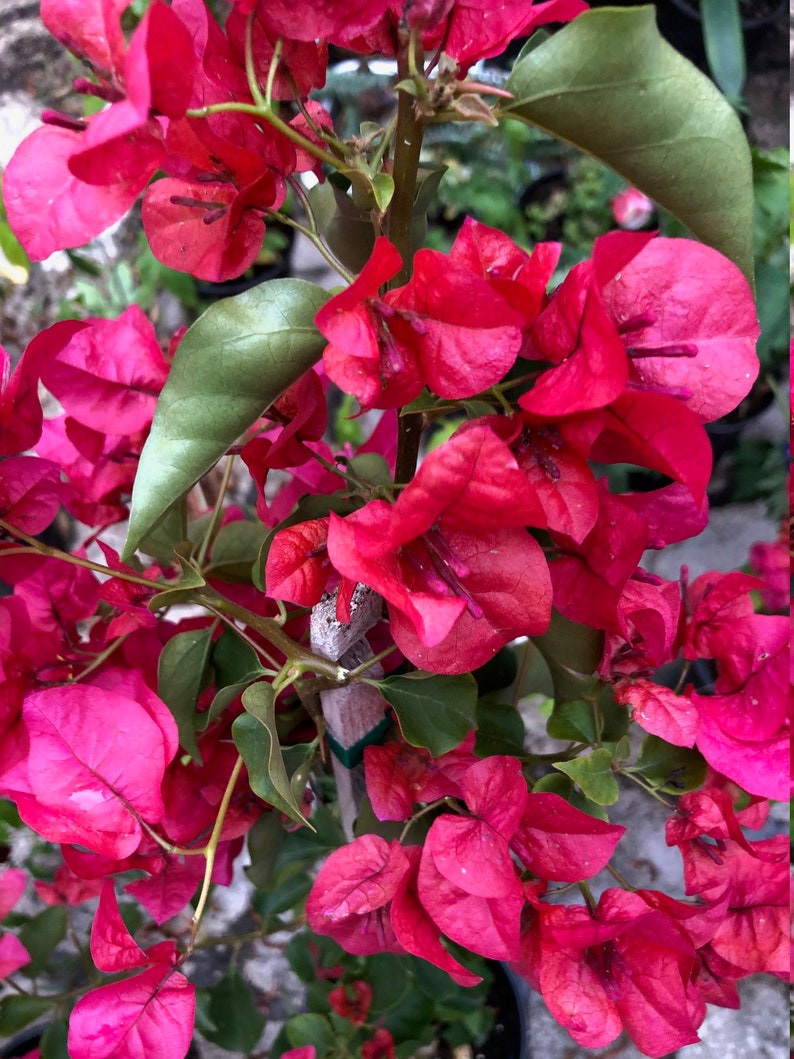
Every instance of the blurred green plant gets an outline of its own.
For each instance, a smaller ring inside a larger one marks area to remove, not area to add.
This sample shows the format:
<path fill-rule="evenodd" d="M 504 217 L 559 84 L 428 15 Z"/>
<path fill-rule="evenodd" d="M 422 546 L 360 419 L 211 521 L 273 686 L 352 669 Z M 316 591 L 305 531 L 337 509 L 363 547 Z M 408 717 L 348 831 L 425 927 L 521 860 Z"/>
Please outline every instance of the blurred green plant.
<path fill-rule="evenodd" d="M 66 251 L 75 272 L 74 287 L 76 292 L 60 304 L 59 319 L 91 317 L 115 317 L 132 304 L 138 304 L 146 313 L 154 310 L 161 292 L 167 291 L 175 297 L 189 313 L 200 311 L 201 304 L 196 292 L 195 280 L 192 276 L 170 269 L 157 260 L 152 253 L 143 232 L 139 232 L 136 256 L 130 261 L 121 259 L 109 267 L 84 253 L 71 250 Z"/>

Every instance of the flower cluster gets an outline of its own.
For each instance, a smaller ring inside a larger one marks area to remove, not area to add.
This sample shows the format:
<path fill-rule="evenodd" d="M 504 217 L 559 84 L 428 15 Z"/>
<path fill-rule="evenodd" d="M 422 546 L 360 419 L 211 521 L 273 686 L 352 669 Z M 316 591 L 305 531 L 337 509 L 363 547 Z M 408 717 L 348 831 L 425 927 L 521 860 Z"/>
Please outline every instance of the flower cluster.
<path fill-rule="evenodd" d="M 582 1 L 340 0 L 302 5 L 237 0 L 222 31 L 201 0 L 153 0 L 127 38 L 124 0 L 46 0 L 43 22 L 91 71 L 75 88 L 105 105 L 85 118 L 48 113 L 4 173 L 5 209 L 16 234 L 33 259 L 86 242 L 142 200 L 142 224 L 153 253 L 165 264 L 213 281 L 240 275 L 258 256 L 268 218 L 280 218 L 290 188 L 306 215 L 302 228 L 347 282 L 331 295 L 301 280 L 280 280 L 211 307 L 166 348 L 138 306 L 114 318 L 59 322 L 32 339 L 15 368 L 0 349 L 0 579 L 0 793 L 43 840 L 60 846 L 62 864 L 36 891 L 54 907 L 99 899 L 89 943 L 96 976 L 65 993 L 72 1059 L 183 1059 L 192 1038 L 197 996 L 188 975 L 212 884 L 226 885 L 247 840 L 253 880 L 267 892 L 282 844 L 322 816 L 330 749 L 344 823 L 350 832 L 357 769 L 368 798 L 356 838 L 297 848 L 302 868 L 331 853 L 292 903 L 276 897 L 259 918 L 297 903 L 309 926 L 355 956 L 410 953 L 469 988 L 481 981 L 465 954 L 507 962 L 533 986 L 579 1045 L 603 1048 L 624 1030 L 646 1055 L 661 1056 L 695 1041 L 708 1003 L 737 1006 L 736 981 L 758 971 L 783 976 L 788 877 L 782 838 L 748 839 L 788 790 L 787 619 L 754 608 L 761 577 L 714 571 L 669 582 L 644 570 L 643 555 L 696 535 L 707 525 L 711 449 L 704 425 L 736 408 L 756 379 L 758 326 L 751 288 L 738 265 L 709 244 L 642 231 L 610 231 L 563 277 L 557 242 L 522 248 L 506 234 L 468 217 L 447 253 L 415 245 L 422 131 L 432 122 L 504 119 L 485 97 L 511 95 L 465 79 L 470 67 L 548 22 L 587 24 Z M 319 101 L 330 45 L 396 58 L 401 78 L 393 121 L 343 142 Z M 607 819 L 621 779 L 637 784 L 667 807 L 666 843 L 680 851 L 687 900 L 630 885 L 610 863 L 627 829 Z M 326 997 L 338 1025 L 347 1021 L 363 1059 L 394 1056 L 395 1033 L 371 1019 L 374 991 L 361 974 L 339 982 Z M 550 696 L 548 730 L 559 751 L 543 754 L 527 742 L 516 702 L 536 691 Z M 374 425 L 365 441 L 341 443 L 331 429 L 339 392 Z M 62 509 L 89 532 L 79 545 L 60 549 L 37 539 Z M 0 936 L 0 975 L 23 973 L 31 954 L 9 931 Z M 626 463 L 658 476 L 652 491 L 619 491 L 608 471 Z M 148 914 L 146 947 L 136 941 L 120 912 L 116 885 Z M 0 879 L 0 920 L 24 892 L 25 873 L 12 867 Z M 484 691 L 489 666 L 520 654 L 527 665 Z M 286 1037 L 282 1054 L 314 1059 L 314 1045 Z M 249 502 L 228 500 L 233 474 L 246 477 Z M 674 690 L 656 681 L 669 663 L 683 667 Z M 592 880 L 607 868 L 616 883 L 594 895 Z M 315 199 L 298 176 L 311 170 L 321 183 Z M 58 399 L 60 412 L 45 419 L 42 391 Z M 126 547 L 107 534 L 130 519 Z M 756 548 L 755 566 L 766 574 L 771 555 Z M 638 751 L 630 723 L 647 735 Z"/>

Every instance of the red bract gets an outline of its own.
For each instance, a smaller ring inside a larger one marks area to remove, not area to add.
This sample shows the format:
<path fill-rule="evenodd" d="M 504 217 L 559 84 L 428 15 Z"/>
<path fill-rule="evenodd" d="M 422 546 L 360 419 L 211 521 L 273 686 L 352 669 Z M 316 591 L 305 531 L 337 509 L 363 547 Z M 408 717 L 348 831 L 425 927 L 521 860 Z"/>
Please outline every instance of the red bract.
<path fill-rule="evenodd" d="M 508 895 L 515 890 L 516 874 L 508 846 L 522 816 L 528 796 L 526 784 L 517 760 L 503 756 L 493 756 L 472 765 L 465 773 L 461 785 L 461 792 L 473 816 L 467 817 L 444 813 L 433 822 L 425 841 L 425 849 L 431 854 L 435 868 L 448 880 L 467 893 L 482 897 L 496 898 Z"/>
<path fill-rule="evenodd" d="M 356 1026 L 362 1026 L 366 1021 L 372 998 L 372 988 L 366 981 L 356 980 L 348 985 L 341 985 L 331 990 L 327 997 L 332 1010 L 342 1017 L 348 1019 Z"/>
<path fill-rule="evenodd" d="M 752 293 L 739 268 L 714 249 L 691 240 L 656 238 L 649 242 L 603 286 L 602 295 L 607 311 L 620 330 L 630 358 L 630 385 L 663 393 L 677 391 L 690 409 L 703 421 L 715 420 L 735 408 L 749 390 L 759 370 L 754 348 L 759 332 Z"/>
<path fill-rule="evenodd" d="M 580 544 L 594 527 L 598 513 L 598 492 L 594 475 L 585 458 L 566 442 L 552 424 L 527 422 L 518 437 L 510 445 L 520 468 L 534 491 L 543 514 L 541 518 L 533 520 L 530 524 L 563 534 Z"/>
<path fill-rule="evenodd" d="M 403 877 L 393 898 L 390 914 L 390 922 L 397 938 L 406 951 L 423 959 L 444 970 L 457 984 L 466 987 L 476 985 L 482 978 L 473 974 L 460 964 L 442 944 L 439 928 L 425 909 L 418 892 L 418 872 L 422 854 L 421 848 L 417 846 L 404 847 L 404 852 L 410 862 L 411 870 Z"/>
<path fill-rule="evenodd" d="M 23 895 L 27 884 L 26 874 L 22 869 L 6 867 L 0 874 L 0 922 L 4 919 Z M 12 933 L 0 934 L 0 981 L 31 961 L 30 955 L 20 940 Z"/>
<path fill-rule="evenodd" d="M 386 301 L 395 312 L 388 320 L 390 330 L 400 348 L 412 349 L 420 362 L 422 379 L 438 396 L 453 399 L 470 397 L 498 383 L 512 366 L 521 346 L 522 315 L 511 307 L 494 286 L 452 256 L 429 250 L 419 250 L 415 256 L 413 274 L 408 284 L 391 292 Z"/>
<path fill-rule="evenodd" d="M 658 549 L 699 535 L 707 526 L 709 513 L 708 502 L 706 496 L 698 503 L 688 489 L 676 482 L 659 489 L 641 493 L 623 493 L 620 498 L 645 520 L 648 527 L 647 548 Z"/>
<path fill-rule="evenodd" d="M 582 0 L 549 0 L 545 2 L 528 4 L 523 0 L 487 0 L 483 3 L 475 0 L 456 0 L 442 4 L 414 4 L 408 21 L 425 28 L 424 39 L 426 49 L 439 46 L 465 69 L 478 59 L 487 58 L 500 54 L 515 37 L 531 35 L 538 26 L 550 22 L 567 22 L 586 10 L 588 5 Z"/>
<path fill-rule="evenodd" d="M 395 1044 L 393 1036 L 390 1031 L 382 1027 L 378 1027 L 374 1033 L 372 1039 L 362 1044 L 361 1049 L 363 1059 L 396 1059 Z"/>
<path fill-rule="evenodd" d="M 355 396 L 364 409 L 375 407 L 399 407 L 416 397 L 423 387 L 416 354 L 412 349 L 399 348 L 388 327 L 388 317 L 383 314 L 384 303 L 378 297 L 380 287 L 397 274 L 403 263 L 395 247 L 385 237 L 378 237 L 368 263 L 353 283 L 326 303 L 316 316 L 315 324 L 330 343 L 322 356 L 327 375 L 343 390 Z"/>
<path fill-rule="evenodd" d="M 686 598 L 688 615 L 686 635 L 683 651 L 684 657 L 693 660 L 700 657 L 720 659 L 726 672 L 734 672 L 735 683 L 740 683 L 749 673 L 733 670 L 731 657 L 739 652 L 746 658 L 751 658 L 755 643 L 754 606 L 750 593 L 763 585 L 758 578 L 738 571 L 725 574 L 718 571 L 710 571 L 699 576 L 687 586 Z"/>
<path fill-rule="evenodd" d="M 529 793 L 521 820 L 510 841 L 510 846 L 527 868 L 540 878 L 561 881 L 579 881 L 594 876 L 606 866 L 626 829 L 591 816 L 576 809 L 558 795 L 548 792 Z"/>
<path fill-rule="evenodd" d="M 324 518 L 282 529 L 275 536 L 268 553 L 265 576 L 268 595 L 273 598 L 306 606 L 312 606 L 319 602 L 325 589 L 330 569 L 326 545 L 329 519 Z"/>
<path fill-rule="evenodd" d="M 127 0 L 41 0 L 41 20 L 51 34 L 76 56 L 87 60 L 98 74 L 106 76 L 123 65 L 126 47 L 119 17 L 127 6 Z"/>
<path fill-rule="evenodd" d="M 49 526 L 59 509 L 64 491 L 60 479 L 60 468 L 48 460 L 24 456 L 18 456 L 0 460 L 0 517 L 13 526 L 30 535 L 35 535 Z"/>
<path fill-rule="evenodd" d="M 416 804 L 448 796 L 463 799 L 460 783 L 466 771 L 476 760 L 471 752 L 474 738 L 468 738 L 461 746 L 437 758 L 433 758 L 428 751 L 398 741 L 365 748 L 364 761 L 367 791 L 375 813 L 379 820 L 407 820 Z"/>
<path fill-rule="evenodd" d="M 550 303 L 540 315 L 531 330 L 523 355 L 533 360 L 549 361 L 557 366 L 542 373 L 531 390 L 519 397 L 519 405 L 527 411 L 545 417 L 554 417 L 600 408 L 612 402 L 623 392 L 628 376 L 627 356 L 619 335 L 602 302 L 592 262 L 588 261 L 574 267 L 554 294 Z"/>
<path fill-rule="evenodd" d="M 138 975 L 95 989 L 79 1000 L 71 1014 L 67 1046 L 72 1059 L 183 1059 L 192 1040 L 195 1011 L 195 989 L 182 974 L 177 973 L 164 963 L 156 963 Z"/>
<path fill-rule="evenodd" d="M 674 815 L 667 822 L 665 830 L 667 845 L 677 845 L 706 836 L 717 841 L 717 851 L 722 842 L 729 839 L 743 848 L 746 852 L 763 860 L 780 860 L 780 851 L 771 851 L 747 840 L 742 829 L 743 821 L 735 810 L 731 796 L 727 790 L 714 787 L 705 787 L 698 791 L 687 792 L 679 798 Z M 769 806 L 762 799 L 755 799 L 756 807 Z M 740 813 L 744 818 L 746 811 Z"/>
<path fill-rule="evenodd" d="M 296 19 L 294 6 L 287 0 L 268 0 L 268 4 L 262 4 L 260 14 L 263 21 L 276 36 L 281 36 L 291 40 L 310 41 L 326 39 L 339 44 L 344 39 L 364 33 L 375 25 L 390 5 L 391 0 L 326 0 L 322 3 L 311 3 L 303 6 L 300 19 Z M 258 5 L 245 0 L 249 10 L 253 10 Z"/>
<path fill-rule="evenodd" d="M 449 252 L 449 259 L 464 266 L 469 270 L 487 281 L 493 289 L 523 318 L 522 331 L 531 327 L 547 300 L 546 290 L 558 261 L 562 247 L 559 243 L 537 243 L 530 256 L 503 232 L 480 223 L 467 216 Z"/>
<path fill-rule="evenodd" d="M 679 582 L 666 582 L 639 570 L 626 584 L 618 602 L 618 616 L 622 633 L 609 635 L 605 640 L 604 654 L 598 671 L 607 679 L 615 679 L 621 676 L 649 676 L 660 667 L 676 658 L 679 650 L 682 621 L 682 605 Z"/>
<path fill-rule="evenodd" d="M 56 462 L 68 480 L 63 495 L 63 505 L 77 520 L 91 526 L 106 526 L 125 519 L 128 514 L 128 502 L 138 465 L 138 458 L 146 436 L 145 431 L 131 437 L 127 435 L 109 435 L 96 431 L 66 415 L 45 421 L 41 438 L 36 446 L 37 454 Z"/>
<path fill-rule="evenodd" d="M 277 209 L 284 202 L 285 190 L 283 179 L 271 169 L 266 161 L 248 152 L 237 151 L 234 168 L 217 164 L 206 172 L 210 180 L 192 181 L 167 177 L 154 182 L 147 190 L 143 204 L 142 219 L 152 252 L 164 264 L 212 282 L 221 282 L 238 276 L 253 264 L 261 249 L 265 230 L 263 216 L 269 208 Z M 247 155 L 245 166 L 240 164 L 240 155 Z"/>
<path fill-rule="evenodd" d="M 521 527 L 536 503 L 509 450 L 488 427 L 479 424 L 462 431 L 427 457 L 414 480 L 404 489 L 394 506 L 378 500 L 343 520 L 331 514 L 328 541 L 329 556 L 336 569 L 346 577 L 369 585 L 389 601 L 393 635 L 398 646 L 415 664 L 431 671 L 463 672 L 488 660 L 499 648 L 517 636 L 545 631 L 551 613 L 548 570 L 540 547 Z"/>
<path fill-rule="evenodd" d="M 566 1028 L 576 1042 L 588 1048 L 603 1047 L 615 1040 L 623 1028 L 644 1055 L 659 1057 L 698 1040 L 696 1029 L 704 1014 L 703 1005 L 690 1004 L 689 982 L 697 961 L 695 951 L 685 933 L 669 915 L 653 910 L 637 895 L 611 888 L 602 895 L 597 909 L 550 907 L 542 909 L 538 984 L 551 1013 Z"/>
<path fill-rule="evenodd" d="M 741 591 L 751 579 L 737 573 L 718 582 L 705 581 L 714 588 L 706 593 L 695 615 L 707 608 L 712 615 L 711 625 L 693 620 L 690 632 L 694 641 L 710 645 L 703 653 L 716 659 L 718 674 L 713 695 L 692 694 L 692 698 L 700 714 L 700 730 L 696 744 L 711 765 L 752 793 L 781 799 L 787 790 L 788 761 L 786 755 L 791 695 L 788 652 L 789 626 L 786 616 L 746 614 L 749 596 Z"/>
<path fill-rule="evenodd" d="M 14 371 L 9 374 L 11 360 L 0 345 L 0 456 L 11 455 L 23 452 L 36 444 L 41 434 L 43 415 L 38 395 L 38 382 L 42 368 L 69 340 L 77 332 L 85 326 L 81 321 L 65 321 L 56 324 L 37 335 L 28 345 Z"/>
<path fill-rule="evenodd" d="M 679 695 L 667 688 L 643 679 L 621 681 L 615 685 L 615 697 L 618 702 L 632 708 L 632 717 L 645 731 L 660 737 L 673 745 L 690 747 L 694 746 L 700 732 L 700 712 L 689 694 Z"/>
<path fill-rule="evenodd" d="M 51 882 L 36 880 L 34 884 L 38 895 L 46 903 L 50 905 L 66 904 L 74 906 L 99 896 L 104 883 L 99 879 L 89 880 L 84 879 L 75 874 L 65 862 L 58 867 Z"/>
<path fill-rule="evenodd" d="M 701 726 L 697 741 L 698 748 L 712 766 L 751 793 L 775 799 L 788 797 L 789 785 L 788 731 L 791 694 L 788 672 L 788 637 L 787 620 L 781 616 L 781 623 L 768 643 L 771 649 L 766 660 L 768 664 L 750 676 L 743 685 L 727 693 L 709 696 L 693 693 L 692 697 L 700 713 Z"/>
<path fill-rule="evenodd" d="M 673 398 L 662 395 L 625 392 L 601 412 L 601 428 L 590 453 L 592 460 L 608 463 L 628 462 L 662 472 L 685 486 L 698 506 L 703 503 L 707 484 L 711 473 L 712 453 L 708 438 L 698 418 Z"/>
<path fill-rule="evenodd" d="M 64 4 L 66 26 L 59 26 L 61 10 L 50 8 L 56 32 L 99 65 L 109 62 L 99 85 L 88 84 L 88 91 L 112 102 L 108 108 L 85 120 L 45 116 L 53 124 L 37 130 L 23 142 L 8 166 L 4 182 L 4 194 L 10 223 L 32 258 L 39 260 L 58 249 L 82 245 L 125 214 L 166 157 L 163 136 L 164 121 L 183 115 L 191 95 L 194 60 L 192 45 L 187 29 L 169 7 L 159 1 L 150 6 L 132 36 L 125 56 L 117 10 L 108 3 L 97 12 L 88 7 L 89 24 L 84 47 L 80 31 L 75 42 L 75 11 Z M 108 48 L 97 47 L 93 35 L 98 21 L 115 26 Z"/>
<path fill-rule="evenodd" d="M 776 612 L 785 611 L 789 605 L 791 593 L 790 586 L 790 549 L 787 524 L 783 522 L 776 541 L 757 541 L 751 546 L 749 554 L 749 565 L 765 581 L 765 587 L 760 590 L 764 609 Z"/>
<path fill-rule="evenodd" d="M 414 399 L 426 384 L 438 395 L 455 399 L 469 397 L 497 383 L 512 365 L 520 347 L 522 318 L 480 273 L 437 251 L 420 250 L 415 257 L 413 275 L 409 283 L 378 298 L 378 288 L 398 271 L 401 263 L 394 246 L 382 237 L 376 243 L 371 258 L 355 282 L 323 307 L 316 317 L 317 327 L 331 342 L 324 355 L 325 371 L 343 390 L 356 396 L 364 408 L 396 408 Z"/>
<path fill-rule="evenodd" d="M 155 335 L 154 327 L 138 306 L 133 304 L 116 319 L 89 319 L 42 368 L 41 377 L 44 384 L 58 399 L 69 416 L 95 431 L 113 435 L 134 434 L 150 425 L 158 395 L 167 378 L 168 366 Z"/>
<path fill-rule="evenodd" d="M 409 867 L 409 861 L 398 842 L 388 843 L 379 836 L 368 834 L 333 852 L 320 870 L 307 901 L 306 912 L 309 926 L 318 933 L 330 936 L 349 952 L 360 955 L 382 952 L 403 952 L 403 947 L 396 939 L 389 920 L 389 905 Z"/>
<path fill-rule="evenodd" d="M 733 841 L 718 840 L 716 846 L 700 840 L 688 841 L 679 846 L 683 857 L 687 894 L 700 894 L 707 902 L 724 906 L 719 923 L 704 954 L 707 962 L 718 973 L 730 978 L 740 978 L 753 973 L 772 973 L 787 979 L 789 972 L 789 886 L 788 838 L 779 834 L 774 838 L 749 843 L 749 849 Z"/>
<path fill-rule="evenodd" d="M 109 857 L 125 857 L 136 849 L 141 838 L 141 820 L 156 824 L 164 810 L 160 789 L 165 767 L 177 750 L 176 726 L 169 711 L 153 693 L 138 688 L 138 702 L 114 691 L 83 685 L 35 691 L 24 700 L 23 717 L 30 747 L 24 765 L 5 777 L 6 794 L 16 800 L 23 820 L 50 841 L 78 843 Z"/>
<path fill-rule="evenodd" d="M 519 947 L 520 919 L 524 901 L 523 888 L 515 872 L 501 896 L 492 898 L 474 895 L 447 879 L 436 866 L 432 852 L 426 845 L 422 852 L 417 887 L 420 902 L 436 925 L 447 937 L 468 949 L 491 959 L 508 960 L 517 958 Z"/>
<path fill-rule="evenodd" d="M 636 569 L 646 542 L 646 528 L 643 520 L 618 498 L 608 492 L 603 482 L 599 482 L 600 506 L 597 520 L 593 528 L 581 544 L 553 535 L 561 554 L 549 564 L 554 588 L 554 604 L 568 619 L 609 631 L 619 631 L 618 604 L 626 582 Z"/>
<path fill-rule="evenodd" d="M 106 640 L 125 634 L 141 626 L 152 628 L 157 625 L 157 618 L 147 605 L 157 590 L 154 585 L 148 588 L 111 576 L 102 585 L 98 593 L 102 600 L 121 612 L 109 622 L 106 631 Z M 133 575 L 133 570 L 121 563 L 117 552 L 101 541 L 96 541 L 103 553 L 107 566 L 112 570 Z M 143 576 L 155 581 L 159 575 L 159 568 L 152 566 L 143 571 Z"/>
<path fill-rule="evenodd" d="M 3 195 L 9 221 L 18 239 L 33 260 L 43 260 L 56 250 L 83 245 L 121 218 L 132 206 L 159 164 L 160 154 L 150 166 L 122 172 L 111 185 L 90 185 L 74 176 L 69 167 L 70 160 L 82 145 L 82 133 L 53 126 L 45 126 L 36 130 L 22 142 L 4 171 Z M 41 212 L 45 203 L 50 204 L 45 213 Z"/>
<path fill-rule="evenodd" d="M 292 19 L 289 33 L 283 34 L 271 22 L 272 4 L 250 3 L 249 7 L 255 10 L 252 32 L 252 50 L 255 74 L 262 89 L 267 85 L 276 42 L 282 37 L 282 48 L 272 86 L 272 98 L 292 100 L 296 93 L 304 99 L 311 91 L 324 85 L 327 60 L 327 46 L 324 41 L 313 38 L 296 39 L 297 20 Z M 236 3 L 226 21 L 225 28 L 229 43 L 236 54 L 241 67 L 245 66 L 246 12 L 241 3 Z M 307 13 L 304 6 L 302 17 Z"/>

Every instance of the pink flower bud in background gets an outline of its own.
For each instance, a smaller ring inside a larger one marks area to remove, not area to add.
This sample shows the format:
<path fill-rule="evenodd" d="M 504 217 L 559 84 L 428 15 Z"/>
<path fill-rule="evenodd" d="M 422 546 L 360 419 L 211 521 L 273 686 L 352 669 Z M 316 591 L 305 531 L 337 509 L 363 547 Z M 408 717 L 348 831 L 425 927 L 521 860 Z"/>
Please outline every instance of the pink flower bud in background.
<path fill-rule="evenodd" d="M 636 188 L 630 187 L 617 195 L 611 200 L 610 206 L 615 221 L 619 227 L 630 230 L 637 230 L 643 228 L 649 221 L 655 209 L 653 202 L 643 193 Z"/>

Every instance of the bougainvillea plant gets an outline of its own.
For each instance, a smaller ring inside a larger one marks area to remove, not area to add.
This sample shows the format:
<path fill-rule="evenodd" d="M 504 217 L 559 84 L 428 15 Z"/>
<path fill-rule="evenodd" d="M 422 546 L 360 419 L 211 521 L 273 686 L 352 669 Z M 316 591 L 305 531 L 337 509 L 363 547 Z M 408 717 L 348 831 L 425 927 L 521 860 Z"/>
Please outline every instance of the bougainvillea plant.
<path fill-rule="evenodd" d="M 28 879 L 18 866 L 0 875 L 0 970 L 10 988 L 0 1006 L 7 1027 L 52 1010 L 58 1030 L 43 1051 L 79 1059 L 182 1059 L 191 1044 L 196 1014 L 193 956 L 216 941 L 203 925 L 212 886 L 226 886 L 245 846 L 261 934 L 288 921 L 318 935 L 303 954 L 329 1005 L 276 1042 L 276 1054 L 394 1056 L 395 1033 L 357 959 L 399 953 L 465 992 L 480 982 L 480 957 L 505 963 L 529 982 L 581 1047 L 605 1047 L 624 1030 L 644 1054 L 660 1057 L 695 1041 L 708 1004 L 738 1006 L 737 980 L 754 973 L 787 974 L 788 875 L 785 839 L 747 837 L 787 793 L 787 618 L 755 608 L 761 578 L 717 570 L 671 582 L 643 570 L 643 554 L 696 535 L 707 525 L 711 450 L 704 427 L 739 404 L 757 375 L 749 152 L 736 117 L 716 89 L 657 35 L 653 7 L 588 11 L 583 0 L 317 0 L 238 0 L 221 28 L 202 0 L 155 0 L 134 18 L 123 0 L 44 0 L 43 23 L 85 66 L 74 88 L 93 101 L 85 117 L 47 112 L 4 172 L 5 211 L 32 259 L 86 243 L 142 200 L 142 224 L 153 253 L 166 265 L 214 282 L 237 277 L 255 261 L 270 219 L 287 220 L 314 242 L 341 277 L 331 293 L 302 280 L 275 280 L 212 306 L 163 350 L 147 317 L 134 305 L 116 318 L 60 322 L 32 338 L 12 372 L 4 356 L 0 402 L 0 641 L 0 792 L 51 853 L 35 884 L 48 909 L 26 927 L 12 913 Z M 617 230 L 597 239 L 588 260 L 557 276 L 558 243 L 519 247 L 509 235 L 467 218 L 448 253 L 423 248 L 424 216 L 440 172 L 422 165 L 423 132 L 437 122 L 530 122 L 600 159 L 688 226 L 693 239 Z M 329 44 L 396 63 L 394 117 L 343 142 L 321 101 Z M 682 854 L 681 894 L 637 887 L 610 863 L 629 825 L 608 818 L 623 789 L 637 785 L 666 808 L 666 841 Z M 97 900 L 81 979 L 64 991 L 30 985 L 66 929 L 65 906 Z M 198 1026 L 212 1038 L 226 1004 L 253 1001 L 233 968 L 221 999 L 200 993 Z M 614 492 L 606 472 L 613 463 L 652 469 L 664 483 L 651 492 Z M 336 442 L 327 424 L 341 392 L 365 425 L 360 444 Z M 537 703 L 542 691 L 554 752 L 528 741 L 517 704 Z M 505 87 L 477 81 L 477 65 L 525 38 Z M 88 532 L 65 550 L 37 539 L 62 508 Z M 350 973 L 324 959 L 331 941 L 353 958 Z M 39 397 L 46 389 L 61 409 L 45 419 Z M 656 675 L 677 662 L 672 688 Z M 291 189 L 299 220 L 281 210 Z M 693 674 L 707 663 L 709 687 Z"/>

